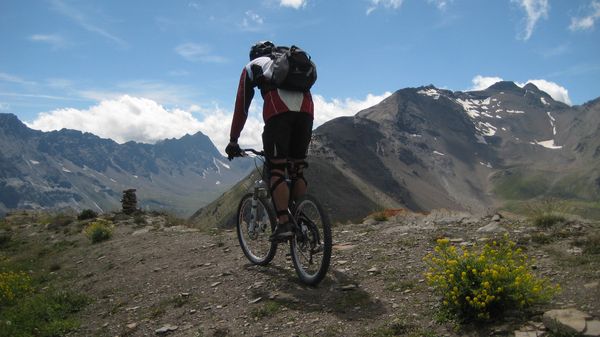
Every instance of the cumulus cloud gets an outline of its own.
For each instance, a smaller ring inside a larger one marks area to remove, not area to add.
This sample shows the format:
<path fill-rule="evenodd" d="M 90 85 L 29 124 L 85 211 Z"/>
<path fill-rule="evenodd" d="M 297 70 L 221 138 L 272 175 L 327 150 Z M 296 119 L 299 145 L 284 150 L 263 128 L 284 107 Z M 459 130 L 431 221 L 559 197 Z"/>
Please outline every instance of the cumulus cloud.
<path fill-rule="evenodd" d="M 520 5 L 526 12 L 525 25 L 525 29 L 520 33 L 519 38 L 526 41 L 530 38 L 532 34 L 536 24 L 541 18 L 548 18 L 549 6 L 548 0 L 510 0 Z"/>
<path fill-rule="evenodd" d="M 215 55 L 212 52 L 212 48 L 208 46 L 203 44 L 193 43 L 185 43 L 178 45 L 175 49 L 176 53 L 189 61 L 195 62 L 197 61 L 209 63 L 223 63 L 227 61 L 227 59 L 221 56 Z"/>
<path fill-rule="evenodd" d="M 472 79 L 473 87 L 469 90 L 473 91 L 484 90 L 488 88 L 490 86 L 498 82 L 502 81 L 502 78 L 498 77 L 484 77 L 486 76 L 477 75 Z"/>
<path fill-rule="evenodd" d="M 341 99 L 335 98 L 329 101 L 320 95 L 313 95 L 315 110 L 315 115 L 314 126 L 316 127 L 334 118 L 345 116 L 352 116 L 360 111 L 380 103 L 384 99 L 388 97 L 393 93 L 386 91 L 383 95 L 378 95 L 368 94 L 365 99 L 359 100 L 351 98 Z"/>
<path fill-rule="evenodd" d="M 204 119 L 199 122 L 199 130 L 208 136 L 222 154 L 225 154 L 224 150 L 229 142 L 229 137 L 233 112 L 222 109 L 217 106 L 207 108 L 201 108 L 196 111 L 203 113 Z M 264 123 L 257 113 L 252 112 L 257 109 L 252 107 L 238 142 L 242 148 L 249 148 L 262 149 L 262 134 Z M 254 107 L 256 102 L 251 103 Z"/>
<path fill-rule="evenodd" d="M 562 102 L 569 105 L 572 105 L 567 89 L 554 82 L 549 81 L 542 79 L 530 79 L 523 83 L 515 82 L 518 86 L 523 87 L 528 83 L 532 83 L 541 90 L 545 92 L 553 98 L 554 100 Z M 470 90 L 474 91 L 487 89 L 490 85 L 504 80 L 500 77 L 489 77 L 478 75 L 472 79 L 473 86 Z"/>
<path fill-rule="evenodd" d="M 538 87 L 541 90 L 549 94 L 554 100 L 562 102 L 569 105 L 572 105 L 572 103 L 568 93 L 567 89 L 553 82 L 547 81 L 543 79 L 535 79 L 533 80 L 529 80 L 524 84 L 520 84 L 518 85 L 523 86 L 528 83 L 531 83 Z"/>
<path fill-rule="evenodd" d="M 572 31 L 586 30 L 590 30 L 594 28 L 595 21 L 600 18 L 600 1 L 592 1 L 591 6 L 590 4 L 591 12 L 589 15 L 581 17 L 571 17 L 571 23 L 569 29 Z"/>
<path fill-rule="evenodd" d="M 367 10 L 366 14 L 368 15 L 373 12 L 373 11 L 379 7 L 383 7 L 389 9 L 395 9 L 393 10 L 400 8 L 403 2 L 403 0 L 370 0 L 371 4 L 371 5 Z"/>
<path fill-rule="evenodd" d="M 58 130 L 66 128 L 89 132 L 104 138 L 110 138 L 120 143 L 132 140 L 147 143 L 152 143 L 163 139 L 183 136 L 187 133 L 192 134 L 197 132 L 200 128 L 201 124 L 190 112 L 179 109 L 167 109 L 150 99 L 133 97 L 125 95 L 117 99 L 103 101 L 96 105 L 84 110 L 69 108 L 61 109 L 39 114 L 33 122 L 27 125 L 32 128 L 44 131 Z"/>
<path fill-rule="evenodd" d="M 290 7 L 296 9 L 298 9 L 305 6 L 306 4 L 306 0 L 280 0 L 280 6 L 285 7 Z"/>

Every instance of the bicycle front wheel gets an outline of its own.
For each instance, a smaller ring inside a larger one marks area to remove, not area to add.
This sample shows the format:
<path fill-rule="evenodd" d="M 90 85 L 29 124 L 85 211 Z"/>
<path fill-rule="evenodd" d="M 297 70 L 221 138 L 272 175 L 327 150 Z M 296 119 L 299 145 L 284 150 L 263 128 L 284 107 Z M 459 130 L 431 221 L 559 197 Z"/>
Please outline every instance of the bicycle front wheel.
<path fill-rule="evenodd" d="M 294 267 L 301 281 L 306 284 L 314 286 L 318 284 L 325 276 L 329 267 L 331 255 L 332 247 L 331 225 L 329 220 L 321 205 L 315 197 L 306 195 L 297 201 L 294 214 L 297 224 L 296 232 L 291 241 L 291 255 Z"/>
<path fill-rule="evenodd" d="M 240 246 L 244 254 L 251 263 L 258 265 L 266 265 L 271 262 L 276 253 L 277 245 L 268 240 L 274 228 L 275 224 L 275 219 L 272 211 L 267 205 L 266 201 L 259 198 L 254 199 L 254 195 L 248 192 L 241 200 L 238 208 L 237 219 L 237 234 Z"/>

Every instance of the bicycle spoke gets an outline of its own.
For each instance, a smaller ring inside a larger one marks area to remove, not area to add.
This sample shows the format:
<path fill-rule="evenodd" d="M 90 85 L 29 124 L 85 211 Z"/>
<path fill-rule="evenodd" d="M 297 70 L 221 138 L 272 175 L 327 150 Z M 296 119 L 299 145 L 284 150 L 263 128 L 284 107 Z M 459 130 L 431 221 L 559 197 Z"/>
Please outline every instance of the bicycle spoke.
<path fill-rule="evenodd" d="M 291 250 L 294 266 L 302 282 L 312 285 L 316 285 L 321 281 L 328 269 L 331 253 L 331 233 L 329 221 L 316 200 L 312 197 L 307 196 L 296 203 L 296 209 L 295 216 L 299 225 L 299 231 L 296 235 L 295 240 L 292 241 Z"/>

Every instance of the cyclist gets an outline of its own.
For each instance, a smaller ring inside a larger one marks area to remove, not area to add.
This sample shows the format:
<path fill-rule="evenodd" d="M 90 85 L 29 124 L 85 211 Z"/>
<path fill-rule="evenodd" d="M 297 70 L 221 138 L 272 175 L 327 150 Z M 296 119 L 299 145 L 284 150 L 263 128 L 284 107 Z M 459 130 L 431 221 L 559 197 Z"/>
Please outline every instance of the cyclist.
<path fill-rule="evenodd" d="M 230 159 L 241 154 L 241 150 L 237 142 L 247 118 L 255 87 L 259 88 L 264 101 L 263 110 L 263 117 L 265 124 L 262 135 L 263 145 L 270 174 L 270 189 L 277 215 L 278 222 L 275 230 L 269 239 L 279 243 L 286 241 L 292 237 L 294 228 L 288 217 L 287 209 L 290 198 L 297 199 L 306 193 L 307 182 L 303 175 L 303 169 L 308 166 L 305 160 L 312 133 L 314 110 L 313 101 L 310 91 L 302 92 L 279 89 L 269 83 L 270 67 L 273 61 L 270 56 L 275 46 L 271 41 L 261 41 L 252 46 L 249 53 L 250 61 L 242 71 L 238 87 L 230 134 L 230 141 L 225 150 Z M 285 171 L 287 167 L 291 183 L 291 192 L 285 182 Z"/>

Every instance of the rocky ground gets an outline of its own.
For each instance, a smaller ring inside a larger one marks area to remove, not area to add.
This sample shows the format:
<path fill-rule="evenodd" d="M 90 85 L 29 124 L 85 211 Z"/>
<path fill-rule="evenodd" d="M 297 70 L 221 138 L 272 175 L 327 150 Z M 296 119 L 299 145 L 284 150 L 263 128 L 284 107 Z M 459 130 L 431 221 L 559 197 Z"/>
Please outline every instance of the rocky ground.
<path fill-rule="evenodd" d="M 235 232 L 231 230 L 215 230 L 203 232 L 183 226 L 172 226 L 167 217 L 148 215 L 117 219 L 114 237 L 107 241 L 92 245 L 82 234 L 51 231 L 39 225 L 20 225 L 21 235 L 57 242 L 69 242 L 69 248 L 58 256 L 54 273 L 70 289 L 88 295 L 93 301 L 78 314 L 82 325 L 72 336 L 440 336 L 553 336 L 542 324 L 542 313 L 552 309 L 574 308 L 590 315 L 589 321 L 600 317 L 600 254 L 586 254 L 580 247 L 582 240 L 600 233 L 600 224 L 579 220 L 570 221 L 545 230 L 534 227 L 526 220 L 509 214 L 482 217 L 450 211 L 436 211 L 427 215 L 401 212 L 382 221 L 370 218 L 359 224 L 338 224 L 333 229 L 334 248 L 330 272 L 316 289 L 299 283 L 288 256 L 288 245 L 281 245 L 273 262 L 267 268 L 250 265 L 239 248 Z M 505 232 L 535 260 L 535 273 L 561 285 L 563 290 L 552 302 L 523 313 L 511 313 L 488 324 L 476 325 L 459 325 L 439 314 L 439 299 L 425 282 L 423 257 L 434 248 L 436 238 L 447 237 L 457 245 L 475 243 Z"/>

